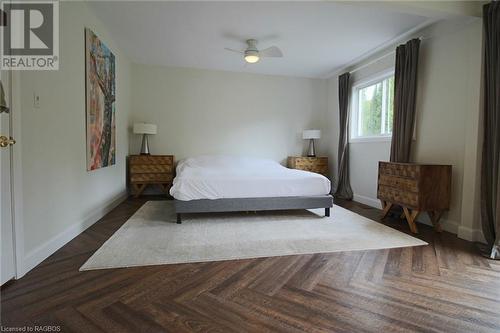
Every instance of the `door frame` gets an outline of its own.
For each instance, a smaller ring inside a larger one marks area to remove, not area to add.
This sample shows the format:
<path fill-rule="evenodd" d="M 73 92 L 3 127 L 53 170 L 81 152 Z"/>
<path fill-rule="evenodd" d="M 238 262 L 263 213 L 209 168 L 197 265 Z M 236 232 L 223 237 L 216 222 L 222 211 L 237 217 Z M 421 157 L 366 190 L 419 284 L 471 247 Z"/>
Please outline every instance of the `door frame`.
<path fill-rule="evenodd" d="M 11 203 L 11 217 L 13 242 L 14 262 L 14 279 L 19 279 L 27 273 L 25 266 L 24 249 L 23 201 L 22 190 L 22 161 L 21 154 L 22 150 L 21 143 L 21 95 L 20 86 L 21 72 L 11 70 L 6 72 L 9 77 L 10 87 L 7 88 L 9 92 L 7 96 L 10 110 L 10 136 L 16 140 L 16 144 L 12 145 L 10 149 L 10 163 Z"/>
<path fill-rule="evenodd" d="M 13 226 L 15 259 L 16 267 L 16 280 L 27 274 L 25 263 L 25 245 L 23 215 L 23 194 L 22 163 L 21 116 L 21 73 L 18 71 L 11 71 L 11 94 L 12 98 L 11 103 L 12 110 L 11 117 L 12 124 L 11 133 L 12 137 L 16 139 L 16 144 L 13 146 L 11 158 L 11 187 L 12 195 L 11 199 L 12 205 L 12 216 Z"/>

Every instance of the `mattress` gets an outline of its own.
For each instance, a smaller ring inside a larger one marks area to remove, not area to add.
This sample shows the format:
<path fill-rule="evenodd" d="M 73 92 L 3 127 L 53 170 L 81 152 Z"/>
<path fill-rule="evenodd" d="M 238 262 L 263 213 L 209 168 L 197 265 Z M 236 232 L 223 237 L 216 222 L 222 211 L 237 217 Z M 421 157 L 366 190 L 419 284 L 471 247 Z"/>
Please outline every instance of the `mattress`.
<path fill-rule="evenodd" d="M 244 198 L 279 197 L 308 196 L 317 196 L 329 194 L 331 185 L 329 180 L 320 174 L 299 170 L 289 169 L 272 160 L 241 157 L 219 156 L 201 156 L 180 161 L 176 169 L 176 175 L 169 193 L 176 199 L 186 201 L 204 199 Z"/>

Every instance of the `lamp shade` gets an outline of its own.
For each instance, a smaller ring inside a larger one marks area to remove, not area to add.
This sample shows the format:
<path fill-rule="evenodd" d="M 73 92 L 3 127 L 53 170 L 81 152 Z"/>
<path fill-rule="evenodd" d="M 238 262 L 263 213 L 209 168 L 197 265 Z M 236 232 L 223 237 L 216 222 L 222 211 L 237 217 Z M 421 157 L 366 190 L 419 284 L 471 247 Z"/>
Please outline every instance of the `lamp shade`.
<path fill-rule="evenodd" d="M 156 134 L 157 132 L 157 125 L 153 124 L 141 123 L 134 123 L 133 128 L 133 133 L 136 134 Z"/>
<path fill-rule="evenodd" d="M 320 139 L 321 135 L 321 130 L 304 130 L 303 133 L 303 139 Z"/>

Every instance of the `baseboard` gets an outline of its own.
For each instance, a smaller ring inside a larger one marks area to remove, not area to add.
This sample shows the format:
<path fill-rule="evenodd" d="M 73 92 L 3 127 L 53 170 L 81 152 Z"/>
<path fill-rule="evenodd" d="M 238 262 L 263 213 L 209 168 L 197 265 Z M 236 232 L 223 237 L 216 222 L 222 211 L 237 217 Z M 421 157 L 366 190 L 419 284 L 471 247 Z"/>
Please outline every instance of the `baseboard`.
<path fill-rule="evenodd" d="M 485 237 L 480 229 L 474 229 L 467 227 L 463 226 L 459 226 L 457 234 L 458 237 L 465 240 L 477 242 L 486 243 Z"/>
<path fill-rule="evenodd" d="M 442 230 L 455 234 L 459 233 L 458 232 L 459 226 L 458 222 L 451 220 L 441 218 L 440 223 Z M 433 226 L 431 221 L 429 217 L 424 213 L 425 214 L 420 214 L 416 221 L 419 223 L 424 224 L 432 227 Z"/>
<path fill-rule="evenodd" d="M 91 214 L 82 220 L 72 225 L 68 228 L 31 251 L 25 256 L 23 265 L 24 271 L 19 274 L 17 278 L 24 276 L 28 272 L 59 249 L 99 220 L 126 199 L 128 195 L 126 191 L 122 191 L 121 193 L 105 203 L 101 207 L 97 207 Z"/>
<path fill-rule="evenodd" d="M 382 208 L 381 202 L 377 199 L 375 199 L 368 197 L 356 194 L 353 194 L 353 200 L 360 203 L 379 209 L 383 209 Z"/>

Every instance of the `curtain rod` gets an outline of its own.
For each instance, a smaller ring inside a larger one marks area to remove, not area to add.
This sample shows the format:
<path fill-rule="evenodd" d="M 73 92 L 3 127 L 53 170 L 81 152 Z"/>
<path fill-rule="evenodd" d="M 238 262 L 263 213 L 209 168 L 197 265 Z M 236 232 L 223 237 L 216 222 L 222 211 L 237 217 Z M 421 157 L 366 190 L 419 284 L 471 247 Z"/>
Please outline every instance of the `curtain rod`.
<path fill-rule="evenodd" d="M 354 68 L 352 70 L 348 70 L 345 72 L 348 72 L 352 74 L 371 65 L 388 56 L 395 53 L 396 51 L 396 49 L 394 49 L 389 52 L 383 54 L 374 59 L 373 59 L 366 63 Z M 416 39 L 425 40 L 431 38 L 429 37 L 420 36 L 415 38 L 418 38 Z"/>

